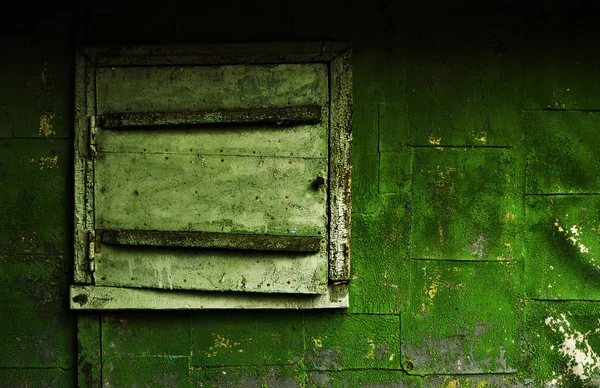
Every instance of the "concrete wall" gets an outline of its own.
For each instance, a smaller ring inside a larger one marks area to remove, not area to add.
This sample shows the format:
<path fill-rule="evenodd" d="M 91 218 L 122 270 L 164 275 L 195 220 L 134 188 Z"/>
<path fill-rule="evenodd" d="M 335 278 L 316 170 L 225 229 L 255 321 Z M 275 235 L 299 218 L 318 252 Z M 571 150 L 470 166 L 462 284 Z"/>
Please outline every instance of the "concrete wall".
<path fill-rule="evenodd" d="M 319 1 L 295 2 L 101 2 L 24 4 L 1 14 L 3 58 L 0 73 L 0 290 L 0 386 L 92 386 L 137 387 L 236 386 L 508 387 L 513 386 L 600 386 L 600 136 L 600 68 L 594 7 L 586 2 L 531 1 L 519 4 L 454 2 L 400 3 L 382 0 L 353 5 Z M 354 46 L 353 236 L 350 308 L 346 311 L 117 312 L 102 314 L 75 314 L 68 311 L 68 289 L 72 276 L 72 224 L 73 52 L 76 44 L 260 41 L 346 40 Z"/>

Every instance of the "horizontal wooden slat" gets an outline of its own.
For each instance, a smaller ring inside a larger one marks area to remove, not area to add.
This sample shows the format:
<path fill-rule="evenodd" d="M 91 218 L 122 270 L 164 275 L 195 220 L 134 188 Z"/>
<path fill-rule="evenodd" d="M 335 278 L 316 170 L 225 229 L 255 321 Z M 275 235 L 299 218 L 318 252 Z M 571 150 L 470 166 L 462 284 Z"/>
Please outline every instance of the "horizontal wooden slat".
<path fill-rule="evenodd" d="M 308 64 L 205 66 L 129 67 L 101 67 L 96 69 L 97 91 L 97 113 L 101 115 L 119 112 L 176 112 L 190 110 L 308 106 L 324 106 L 328 104 L 328 68 L 326 63 Z"/>
<path fill-rule="evenodd" d="M 291 126 L 270 125 L 266 124 L 246 125 L 241 129 L 236 125 L 206 125 L 200 129 L 189 126 L 181 126 L 145 128 L 137 128 L 130 130 L 97 130 L 95 137 L 98 151 L 105 153 L 143 153 L 221 155 L 324 158 L 328 155 L 328 111 L 323 109 L 321 122 L 313 124 L 299 124 Z"/>
<path fill-rule="evenodd" d="M 349 304 L 348 291 L 348 285 L 329 285 L 324 294 L 317 295 L 264 294 L 232 292 L 190 292 L 111 287 L 85 286 L 70 286 L 70 308 L 76 310 L 116 310 L 120 309 L 135 310 L 145 309 L 156 310 L 223 309 L 278 309 L 347 308 Z"/>
<path fill-rule="evenodd" d="M 327 159 L 279 158 L 217 155 L 141 154 L 99 153 L 95 161 L 95 225 L 98 229 L 121 230 L 148 230 L 304 236 L 326 235 L 326 207 L 327 193 L 326 188 L 315 189 L 312 182 L 319 176 L 327 176 Z"/>
<path fill-rule="evenodd" d="M 320 238 L 307 236 L 278 236 L 242 234 L 187 232 L 124 230 L 103 230 L 101 234 L 101 242 L 107 244 L 130 245 L 165 247 L 217 248 L 226 249 L 249 250 L 286 251 L 307 252 L 316 252 L 320 250 Z"/>
<path fill-rule="evenodd" d="M 275 124 L 280 125 L 296 123 L 318 123 L 321 119 L 321 106 L 301 106 L 296 107 L 255 108 L 237 109 L 212 109 L 191 111 L 169 112 L 149 112 L 133 113 L 123 112 L 106 114 L 98 118 L 99 125 L 104 129 L 133 128 L 138 127 L 154 128 L 168 126 L 219 124 Z M 243 130 L 245 126 L 237 128 Z"/>
<path fill-rule="evenodd" d="M 268 42 L 266 43 L 254 43 L 250 45 L 244 43 L 208 44 L 183 44 L 119 46 L 91 46 L 79 48 L 81 52 L 97 66 L 145 66 L 184 65 L 247 64 L 251 63 L 258 64 L 302 63 L 329 62 L 350 47 L 347 43 L 337 42 Z"/>
<path fill-rule="evenodd" d="M 281 293 L 314 294 L 324 293 L 327 283 L 327 251 L 324 246 L 317 252 L 302 252 L 190 248 L 101 244 L 96 256 L 95 284 L 106 286 L 139 287 L 165 289 L 180 289 L 214 291 L 238 291 L 262 293 Z"/>

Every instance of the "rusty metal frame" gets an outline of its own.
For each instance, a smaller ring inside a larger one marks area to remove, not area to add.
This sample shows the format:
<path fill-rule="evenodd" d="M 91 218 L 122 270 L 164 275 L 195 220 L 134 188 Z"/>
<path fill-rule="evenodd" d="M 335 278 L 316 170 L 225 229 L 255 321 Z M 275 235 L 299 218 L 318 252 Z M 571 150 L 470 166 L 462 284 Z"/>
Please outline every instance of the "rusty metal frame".
<path fill-rule="evenodd" d="M 349 44 L 333 42 L 310 42 L 306 43 L 268 43 L 201 45 L 152 45 L 85 47 L 79 48 L 76 53 L 75 110 L 75 250 L 74 281 L 78 286 L 73 286 L 71 292 L 81 301 L 85 295 L 114 295 L 113 302 L 104 305 L 98 304 L 93 309 L 116 308 L 163 308 L 161 303 L 174 299 L 163 291 L 136 289 L 135 294 L 142 304 L 134 307 L 130 299 L 134 290 L 93 286 L 93 253 L 90 249 L 90 236 L 95 234 L 93 205 L 94 124 L 96 109 L 95 76 L 97 67 L 104 66 L 215 65 L 300 63 L 328 63 L 330 72 L 329 199 L 328 207 L 329 221 L 328 236 L 329 288 L 326 294 L 319 297 L 248 295 L 239 296 L 240 301 L 247 301 L 246 305 L 240 306 L 224 302 L 223 296 L 212 295 L 205 292 L 181 298 L 195 303 L 177 303 L 178 308 L 219 308 L 219 303 L 226 308 L 341 308 L 348 306 L 348 282 L 350 278 L 351 169 L 352 105 L 352 52 Z M 71 309 L 89 309 L 76 302 L 71 297 Z M 261 300 L 265 301 L 265 306 L 261 307 Z"/>

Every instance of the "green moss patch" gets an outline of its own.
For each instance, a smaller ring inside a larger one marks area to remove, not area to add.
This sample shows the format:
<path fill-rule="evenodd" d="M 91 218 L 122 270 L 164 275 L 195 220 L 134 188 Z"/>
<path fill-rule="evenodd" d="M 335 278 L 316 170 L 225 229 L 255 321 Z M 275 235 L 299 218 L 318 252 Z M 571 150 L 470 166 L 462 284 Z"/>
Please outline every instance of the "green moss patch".
<path fill-rule="evenodd" d="M 515 372 L 519 365 L 521 351 L 519 344 L 522 321 L 519 302 L 518 281 L 519 267 L 513 263 L 484 263 L 421 261 L 412 261 L 412 267 L 410 304 L 406 313 L 402 315 L 402 360 L 405 370 L 410 373 L 419 374 L 506 373 Z"/>
<path fill-rule="evenodd" d="M 545 299 L 600 299 L 600 196 L 530 196 L 527 200 L 527 252 L 525 264 L 526 285 L 527 295 L 532 298 Z"/>
<path fill-rule="evenodd" d="M 523 181 L 522 176 L 523 164 L 520 149 L 432 148 L 414 149 L 413 172 L 413 205 L 411 239 L 411 258 L 470 260 L 513 260 L 519 258 L 521 253 L 521 232 L 523 221 Z"/>

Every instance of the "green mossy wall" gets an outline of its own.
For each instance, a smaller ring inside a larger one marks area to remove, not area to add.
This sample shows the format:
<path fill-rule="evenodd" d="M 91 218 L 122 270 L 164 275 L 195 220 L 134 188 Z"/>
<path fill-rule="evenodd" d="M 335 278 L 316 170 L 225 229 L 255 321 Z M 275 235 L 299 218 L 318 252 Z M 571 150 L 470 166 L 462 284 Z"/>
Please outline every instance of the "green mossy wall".
<path fill-rule="evenodd" d="M 3 55 L 0 77 L 0 387 L 82 386 L 149 387 L 502 387 L 600 387 L 600 120 L 600 55 L 597 48 L 596 7 L 589 2 L 527 1 L 516 4 L 461 2 L 397 2 L 379 0 L 352 5 L 340 2 L 251 2 L 247 1 L 173 2 L 154 1 L 21 4 L 0 13 Z M 289 41 L 341 40 L 353 43 L 354 98 L 352 268 L 350 307 L 347 311 L 239 311 L 71 313 L 68 309 L 68 286 L 72 283 L 73 144 L 73 60 L 76 44 Z"/>

